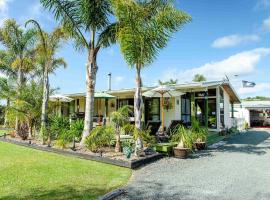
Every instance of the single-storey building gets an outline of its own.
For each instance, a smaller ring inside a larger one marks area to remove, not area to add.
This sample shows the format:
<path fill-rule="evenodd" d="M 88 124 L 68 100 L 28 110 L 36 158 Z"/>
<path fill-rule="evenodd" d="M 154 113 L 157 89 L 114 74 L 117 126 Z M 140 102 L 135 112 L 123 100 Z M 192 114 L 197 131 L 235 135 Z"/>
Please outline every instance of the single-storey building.
<path fill-rule="evenodd" d="M 181 120 L 186 123 L 191 123 L 191 119 L 194 117 L 199 121 L 201 125 L 207 127 L 211 130 L 216 131 L 220 131 L 226 128 L 230 128 L 235 125 L 234 115 L 232 111 L 234 104 L 240 104 L 240 99 L 234 89 L 228 80 L 217 81 L 195 82 L 171 85 L 175 90 L 180 91 L 182 95 L 165 99 L 164 111 L 165 117 L 165 122 L 164 120 L 165 128 L 169 126 L 171 120 Z M 123 105 L 127 105 L 134 106 L 134 96 L 135 88 L 130 89 L 110 90 L 97 93 L 94 104 L 94 113 L 96 123 L 100 123 L 105 117 L 107 122 L 109 122 L 110 113 L 116 110 Z M 85 109 L 85 93 L 75 93 L 73 94 L 66 94 L 66 96 L 73 99 L 70 103 L 61 103 L 61 113 L 66 116 L 73 114 L 80 118 L 84 119 Z M 145 124 L 149 121 L 161 121 L 161 98 L 153 98 L 143 97 L 143 113 L 142 120 Z M 143 87 L 141 91 L 145 92 L 154 88 L 153 87 Z M 131 114 L 130 121 L 135 120 Z"/>
<path fill-rule="evenodd" d="M 248 122 L 249 127 L 270 127 L 270 101 L 258 101 L 250 100 L 248 101 L 243 101 L 242 103 L 235 106 L 235 116 L 239 119 L 243 119 L 247 124 Z"/>

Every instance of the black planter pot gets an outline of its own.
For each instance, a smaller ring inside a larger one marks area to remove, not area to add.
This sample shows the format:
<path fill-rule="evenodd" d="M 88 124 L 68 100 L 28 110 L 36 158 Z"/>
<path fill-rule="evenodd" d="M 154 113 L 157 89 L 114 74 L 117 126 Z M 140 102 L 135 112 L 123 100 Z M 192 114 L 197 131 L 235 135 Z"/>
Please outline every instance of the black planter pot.
<path fill-rule="evenodd" d="M 206 143 L 204 142 L 196 142 L 195 145 L 196 149 L 199 150 L 205 150 L 206 148 Z"/>

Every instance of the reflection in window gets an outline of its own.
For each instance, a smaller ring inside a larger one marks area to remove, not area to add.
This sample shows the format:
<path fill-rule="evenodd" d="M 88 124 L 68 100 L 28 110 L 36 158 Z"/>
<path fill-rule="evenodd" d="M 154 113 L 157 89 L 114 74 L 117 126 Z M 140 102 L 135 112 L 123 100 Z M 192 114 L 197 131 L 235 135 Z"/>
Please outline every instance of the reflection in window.
<path fill-rule="evenodd" d="M 181 100 L 181 119 L 186 123 L 190 123 L 191 121 L 191 97 L 189 93 L 188 93 L 184 95 L 182 95 Z"/>
<path fill-rule="evenodd" d="M 195 100 L 196 110 L 196 118 L 200 123 L 203 127 L 205 124 L 205 112 L 206 114 L 205 105 L 205 99 L 197 99 Z"/>
<path fill-rule="evenodd" d="M 148 99 L 149 98 L 145 99 L 145 116 L 146 122 L 149 121 L 160 121 L 160 99 L 158 98 L 154 98 Z"/>
<path fill-rule="evenodd" d="M 213 128 L 213 129 L 217 128 L 216 111 L 216 98 L 209 98 L 208 101 L 208 126 L 209 128 Z"/>
<path fill-rule="evenodd" d="M 225 127 L 224 122 L 224 93 L 222 88 L 220 88 L 219 92 L 220 90 L 220 119 L 221 127 Z"/>

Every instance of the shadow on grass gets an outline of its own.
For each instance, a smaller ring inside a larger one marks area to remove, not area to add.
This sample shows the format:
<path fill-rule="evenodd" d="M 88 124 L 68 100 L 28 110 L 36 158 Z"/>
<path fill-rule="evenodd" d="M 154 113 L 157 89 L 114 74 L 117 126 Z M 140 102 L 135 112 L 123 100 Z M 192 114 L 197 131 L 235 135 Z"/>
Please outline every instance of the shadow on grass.
<path fill-rule="evenodd" d="M 95 188 L 90 188 L 78 190 L 72 187 L 66 186 L 58 186 L 60 187 L 53 189 L 49 190 L 51 189 L 42 188 L 34 189 L 27 191 L 27 195 L 16 194 L 8 195 L 0 197 L 1 200 L 20 200 L 24 199 L 31 200 L 49 200 L 47 199 L 54 200 L 60 200 L 79 199 L 83 199 L 87 200 L 96 199 L 100 196 L 104 195 L 108 191 L 104 188 L 105 189 Z"/>

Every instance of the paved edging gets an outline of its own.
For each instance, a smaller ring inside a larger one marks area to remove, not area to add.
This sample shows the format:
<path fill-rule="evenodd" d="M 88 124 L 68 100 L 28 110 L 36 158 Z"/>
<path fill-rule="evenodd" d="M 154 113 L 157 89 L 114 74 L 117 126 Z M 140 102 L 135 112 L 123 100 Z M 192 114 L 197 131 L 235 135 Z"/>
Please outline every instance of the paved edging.
<path fill-rule="evenodd" d="M 163 157 L 163 154 L 158 153 L 151 155 L 147 157 L 144 157 L 138 160 L 134 161 L 129 161 L 117 160 L 104 157 L 97 156 L 74 152 L 58 149 L 53 148 L 44 146 L 40 146 L 35 144 L 31 144 L 23 142 L 21 142 L 5 138 L 2 136 L 1 138 L 0 136 L 0 141 L 14 144 L 34 149 L 44 151 L 55 153 L 63 155 L 76 157 L 82 159 L 90 160 L 118 166 L 133 169 L 135 169 L 141 166 L 157 160 Z"/>

